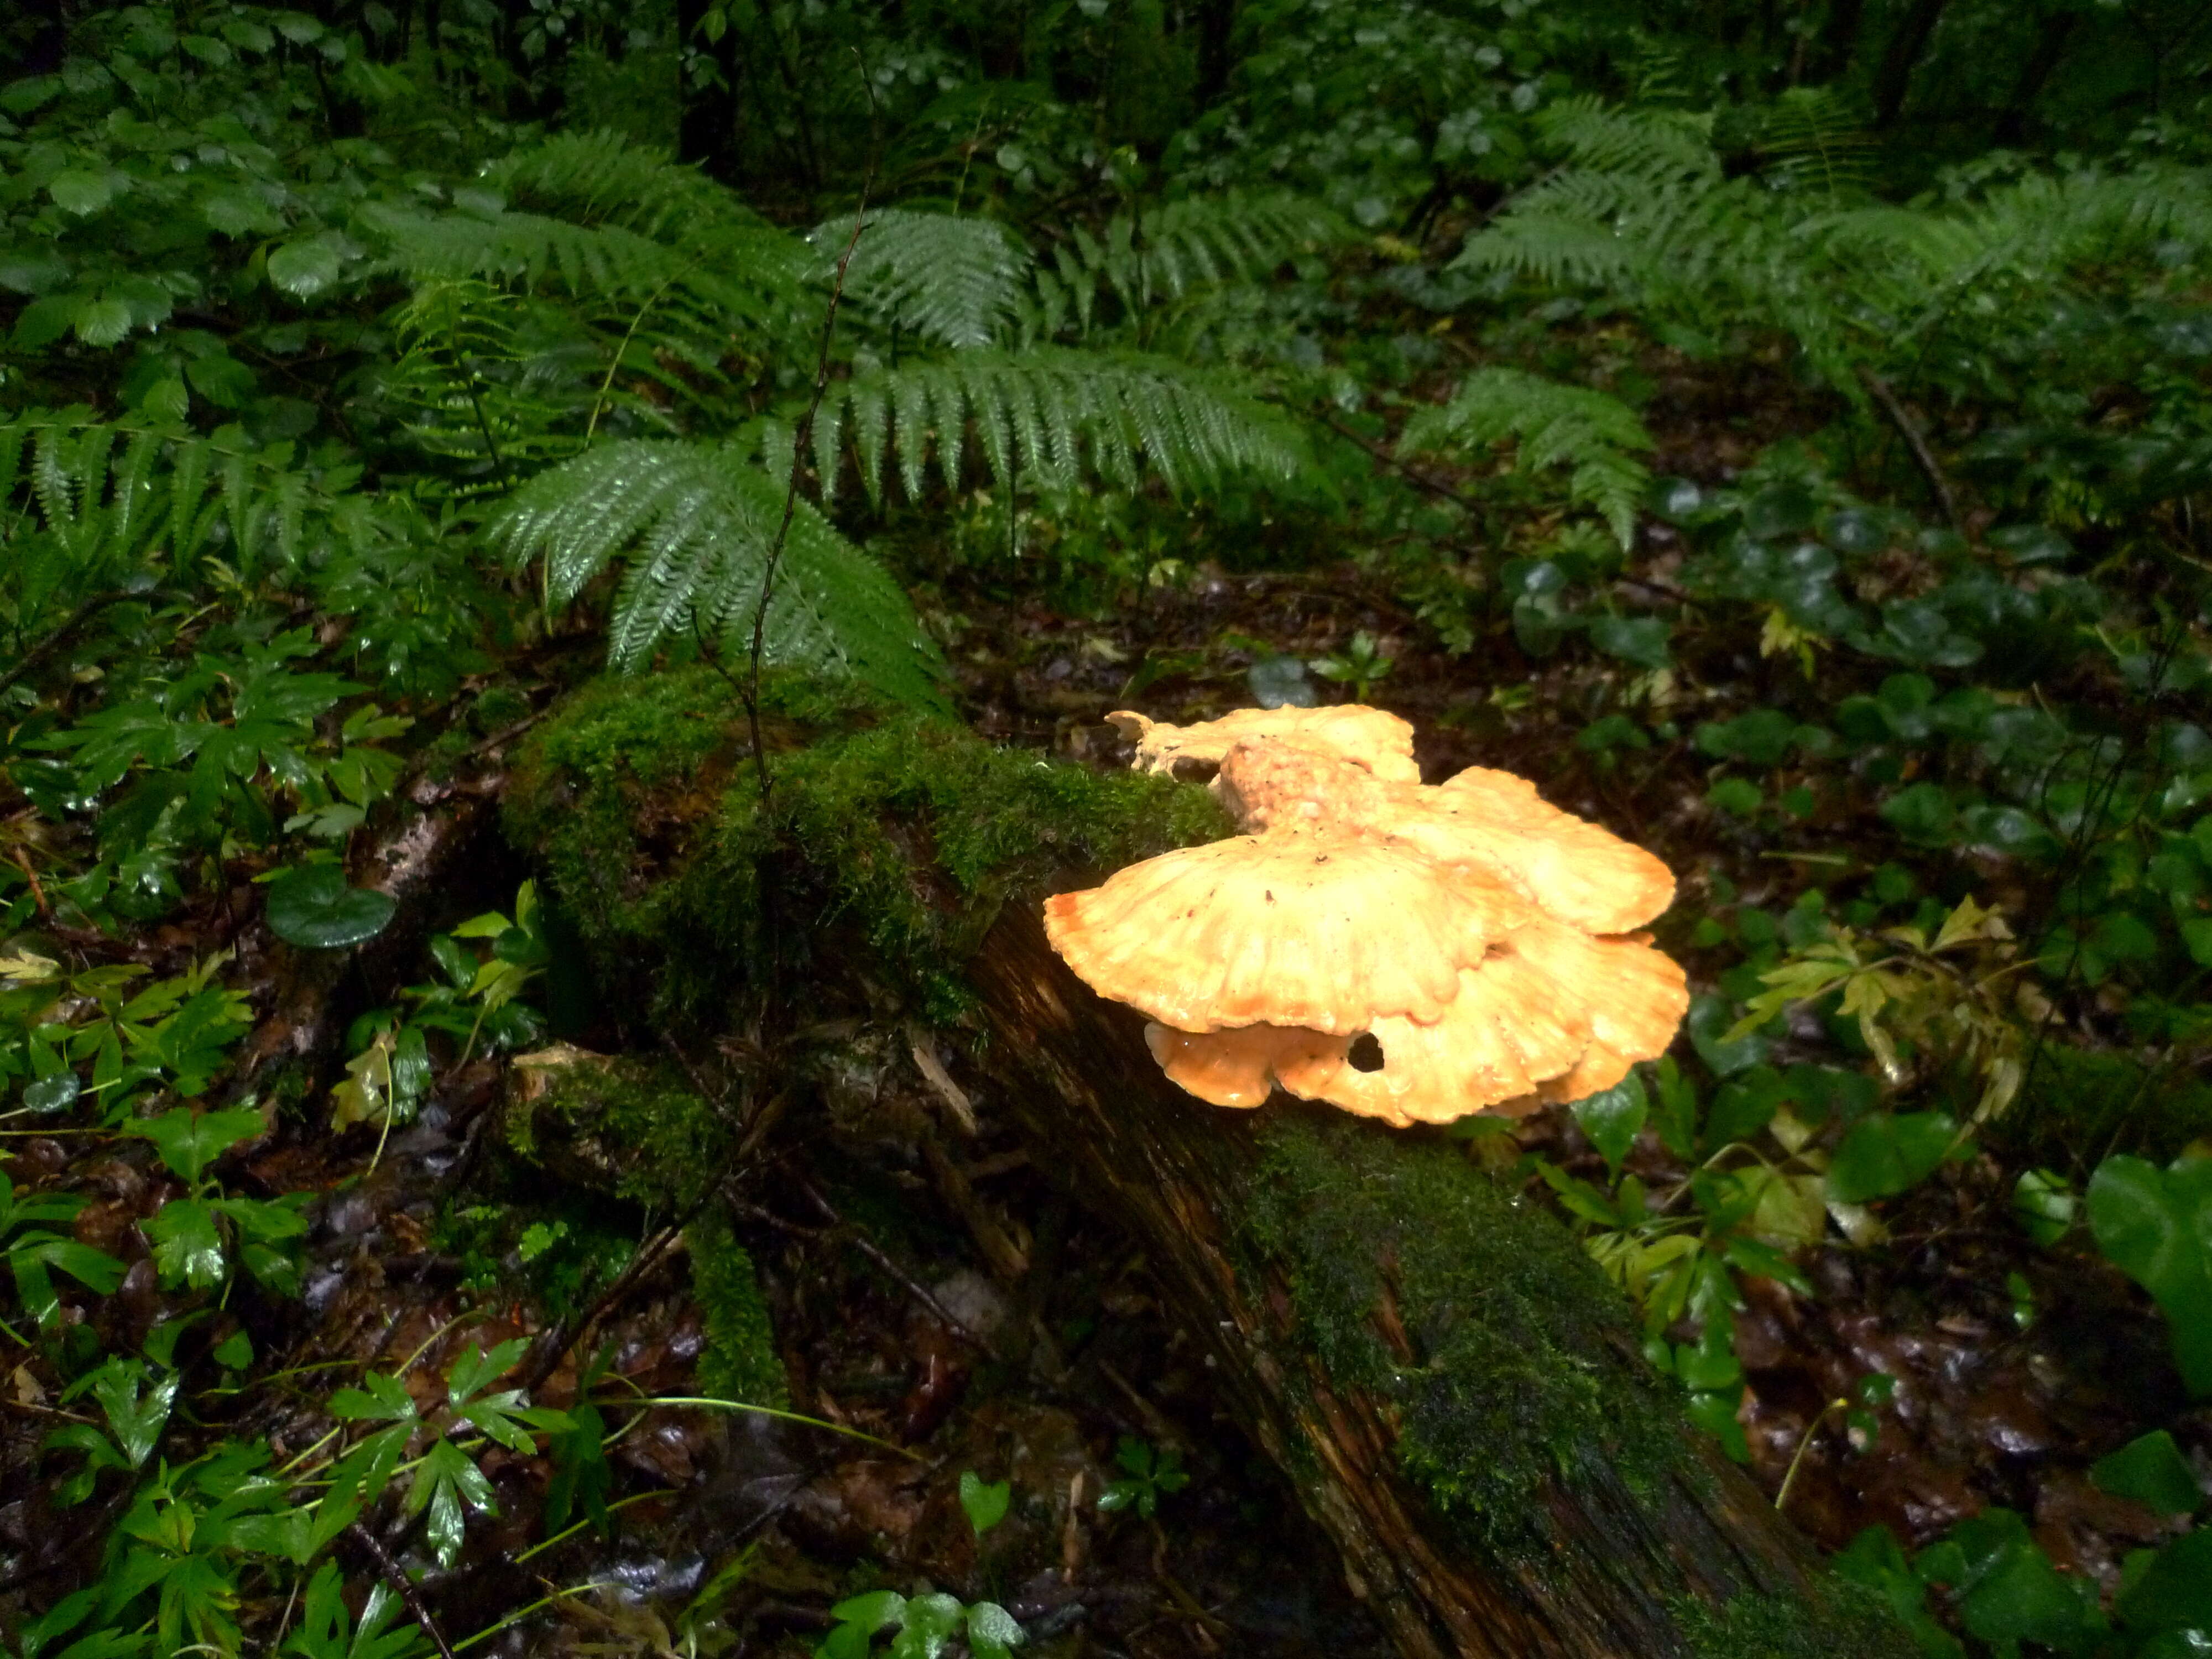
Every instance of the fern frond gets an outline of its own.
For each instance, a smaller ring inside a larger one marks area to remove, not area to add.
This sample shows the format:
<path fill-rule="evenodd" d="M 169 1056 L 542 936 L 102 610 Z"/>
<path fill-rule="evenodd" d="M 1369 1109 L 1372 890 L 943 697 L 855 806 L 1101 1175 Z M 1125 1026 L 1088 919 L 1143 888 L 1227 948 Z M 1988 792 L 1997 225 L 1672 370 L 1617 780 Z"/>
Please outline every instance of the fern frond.
<path fill-rule="evenodd" d="M 1013 321 L 1030 274 L 1030 254 L 1006 228 L 991 220 L 884 208 L 869 212 L 847 268 L 846 293 L 877 325 L 954 349 L 985 346 L 997 341 Z M 850 220 L 821 225 L 808 238 L 826 269 L 842 255 L 854 233 Z"/>
<path fill-rule="evenodd" d="M 1558 100 L 1537 118 L 1540 141 L 1576 168 L 1635 176 L 1650 181 L 1718 180 L 1721 167 L 1711 147 L 1712 115 L 1674 109 L 1631 108 L 1611 105 L 1593 94 Z"/>
<path fill-rule="evenodd" d="M 1339 244 L 1351 234 L 1344 221 L 1324 204 L 1289 192 L 1183 198 L 1137 215 L 1116 214 L 1098 237 L 1077 226 L 1039 270 L 1034 285 L 1039 333 L 1048 337 L 1073 330 L 1085 333 L 1096 325 L 1101 299 L 1110 295 L 1123 316 L 1131 316 L 1204 285 L 1258 279 L 1296 255 Z"/>
<path fill-rule="evenodd" d="M 520 209 L 586 226 L 617 226 L 689 256 L 704 269 L 755 285 L 789 303 L 801 300 L 813 264 L 805 245 L 751 211 L 735 194 L 692 168 L 612 132 L 556 136 L 512 155 L 484 170 L 483 183 Z"/>
<path fill-rule="evenodd" d="M 733 319 L 763 326 L 779 325 L 805 302 L 813 258 L 803 243 L 751 215 L 726 190 L 655 154 L 603 134 L 548 140 L 487 169 L 480 190 L 458 193 L 456 209 L 443 213 L 375 204 L 361 209 L 356 222 L 385 241 L 386 266 L 418 283 L 483 278 L 532 289 L 550 287 L 580 300 L 634 304 L 652 296 L 687 295 L 714 315 L 708 331 L 719 337 Z"/>
<path fill-rule="evenodd" d="M 620 670 L 641 665 L 669 638 L 685 639 L 694 629 L 743 653 L 786 499 L 786 483 L 730 444 L 639 440 L 603 445 L 538 474 L 515 492 L 492 526 L 492 540 L 515 568 L 543 558 L 549 599 L 566 605 L 613 561 L 625 566 L 609 630 L 610 664 Z M 764 638 L 766 660 L 859 679 L 908 703 L 939 702 L 939 660 L 902 592 L 885 572 L 800 501 L 777 570 Z"/>
<path fill-rule="evenodd" d="M 1178 494 L 1247 471 L 1285 478 L 1296 472 L 1304 453 L 1297 430 L 1287 419 L 1212 378 L 1170 360 L 1138 354 L 1044 348 L 1025 352 L 969 352 L 944 362 L 876 371 L 836 386 L 816 424 L 816 459 L 828 495 L 839 475 L 839 433 L 848 432 L 862 481 L 872 500 L 881 500 L 887 457 L 896 453 L 902 483 L 910 496 L 921 494 L 927 459 L 933 454 L 940 477 L 957 487 L 970 431 L 994 476 L 1003 482 L 1015 475 L 1048 494 L 1074 489 L 1086 476 L 1133 488 L 1147 467 Z"/>
<path fill-rule="evenodd" d="M 1838 198 L 1863 195 L 1871 179 L 1877 146 L 1855 100 L 1834 87 L 1791 88 L 1762 112 L 1753 143 L 1772 186 L 1790 191 Z"/>
<path fill-rule="evenodd" d="M 1462 383 L 1449 403 L 1419 412 L 1407 424 L 1398 445 L 1401 454 L 1455 448 L 1478 451 L 1506 441 L 1517 441 L 1516 470 L 1532 471 L 1561 465 L 1570 468 L 1569 498 L 1600 514 L 1624 548 L 1631 544 L 1635 514 L 1648 483 L 1648 471 L 1632 453 L 1650 449 L 1652 440 L 1632 410 L 1608 394 L 1550 381 L 1519 370 L 1493 367 L 1476 372 Z"/>

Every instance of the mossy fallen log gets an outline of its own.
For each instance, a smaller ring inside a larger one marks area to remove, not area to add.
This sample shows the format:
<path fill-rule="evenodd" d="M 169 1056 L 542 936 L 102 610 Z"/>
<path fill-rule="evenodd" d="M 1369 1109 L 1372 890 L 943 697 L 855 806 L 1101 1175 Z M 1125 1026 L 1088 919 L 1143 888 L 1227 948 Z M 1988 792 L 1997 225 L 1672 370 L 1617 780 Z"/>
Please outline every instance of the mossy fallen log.
<path fill-rule="evenodd" d="M 798 684 L 771 688 L 772 805 L 764 813 L 726 689 L 700 673 L 591 687 L 535 735 L 515 770 L 507 826 L 587 941 L 602 983 L 635 1011 L 637 1036 L 839 1018 L 927 1021 L 958 1037 L 1042 1167 L 1141 1244 L 1218 1381 L 1222 1403 L 1282 1469 L 1407 1657 L 1904 1656 L 1913 1650 L 1885 1613 L 1823 1571 L 1812 1550 L 1682 1414 L 1640 1356 L 1626 1307 L 1548 1212 L 1501 1188 L 1449 1141 L 1281 1102 L 1249 1114 L 1207 1108 L 1166 1082 L 1147 1056 L 1135 1014 L 1094 997 L 1049 951 L 1036 914 L 1041 896 L 1152 853 L 1225 832 L 1205 792 L 1158 778 L 1105 775 L 993 748 L 957 727 L 872 712 Z"/>

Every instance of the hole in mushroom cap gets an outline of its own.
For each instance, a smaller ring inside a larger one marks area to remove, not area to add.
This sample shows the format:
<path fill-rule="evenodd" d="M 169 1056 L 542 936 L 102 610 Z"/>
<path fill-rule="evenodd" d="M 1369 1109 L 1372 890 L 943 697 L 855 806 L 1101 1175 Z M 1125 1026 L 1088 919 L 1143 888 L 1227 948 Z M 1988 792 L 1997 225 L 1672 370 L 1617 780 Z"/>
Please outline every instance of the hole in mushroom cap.
<path fill-rule="evenodd" d="M 1360 1073 L 1373 1073 L 1381 1070 L 1385 1063 L 1385 1056 L 1381 1044 L 1372 1033 L 1362 1032 L 1352 1040 L 1346 1054 L 1347 1064 Z"/>

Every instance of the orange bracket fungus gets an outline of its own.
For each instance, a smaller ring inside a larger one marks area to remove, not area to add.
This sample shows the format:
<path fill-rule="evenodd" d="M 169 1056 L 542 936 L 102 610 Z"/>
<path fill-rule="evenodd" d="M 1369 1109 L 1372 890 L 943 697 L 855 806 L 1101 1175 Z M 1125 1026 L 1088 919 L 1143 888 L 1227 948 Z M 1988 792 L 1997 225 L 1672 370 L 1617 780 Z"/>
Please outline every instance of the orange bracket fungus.
<path fill-rule="evenodd" d="M 1279 1088 L 1393 1123 L 1447 1122 L 1480 1109 L 1515 1115 L 1607 1090 L 1669 1044 L 1689 1001 L 1683 970 L 1637 932 L 1672 902 L 1672 874 L 1650 854 L 1543 801 L 1525 779 L 1476 767 L 1433 787 L 1420 783 L 1408 724 L 1380 710 L 1351 705 L 1323 709 L 1249 710 L 1182 728 L 1121 712 L 1109 717 L 1136 744 L 1139 768 L 1170 773 L 1180 759 L 1217 765 L 1212 788 L 1246 834 L 1170 853 L 1118 872 L 1097 888 L 1048 898 L 1044 916 L 1050 943 L 1094 990 L 1148 1014 L 1147 1044 L 1167 1075 L 1191 1094 L 1221 1106 L 1256 1107 Z"/>

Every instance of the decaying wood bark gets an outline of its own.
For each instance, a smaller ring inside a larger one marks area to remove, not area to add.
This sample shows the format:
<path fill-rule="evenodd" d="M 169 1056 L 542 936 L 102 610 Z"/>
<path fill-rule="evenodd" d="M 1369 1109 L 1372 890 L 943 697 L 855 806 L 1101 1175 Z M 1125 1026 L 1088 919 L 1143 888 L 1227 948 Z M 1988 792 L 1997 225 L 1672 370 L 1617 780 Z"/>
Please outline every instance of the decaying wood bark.
<path fill-rule="evenodd" d="M 1095 997 L 1048 949 L 1037 908 L 1043 894 L 1090 884 L 1108 869 L 1225 830 L 1209 798 L 1165 779 L 1092 771 L 994 748 L 944 722 L 856 723 L 779 750 L 775 820 L 764 829 L 756 790 L 728 787 L 742 732 L 714 683 L 673 678 L 586 689 L 519 758 L 505 822 L 587 942 L 602 981 L 630 987 L 657 975 L 653 1019 L 708 1024 L 751 1007 L 803 1005 L 894 1024 L 903 1048 L 926 1005 L 950 1037 L 976 1037 L 962 1084 L 981 1079 L 975 1105 L 1019 1127 L 1037 1166 L 1140 1244 L 1203 1354 L 1224 1407 L 1283 1470 L 1406 1659 L 1878 1659 L 1915 1651 L 1901 1632 L 1825 1572 L 1808 1546 L 1682 1417 L 1673 1386 L 1650 1372 L 1626 1307 L 1547 1210 L 1506 1193 L 1448 1141 L 1281 1100 L 1246 1114 L 1206 1106 L 1160 1075 L 1133 1012 Z"/>
<path fill-rule="evenodd" d="M 1682 1471 L 1639 1498 L 1605 1477 L 1551 1485 L 1542 1496 L 1552 1551 L 1544 1559 L 1484 1559 L 1438 1517 L 1400 1470 L 1388 1406 L 1331 1377 L 1304 1332 L 1277 1264 L 1255 1263 L 1231 1230 L 1259 1162 L 1263 1114 L 1305 1109 L 1278 1101 L 1258 1114 L 1217 1110 L 1182 1093 L 1150 1060 L 1134 1012 L 1099 1000 L 1051 952 L 1035 914 L 1026 907 L 1001 919 L 970 969 L 987 1005 L 996 1095 L 1034 1144 L 1036 1161 L 1140 1242 L 1205 1352 L 1231 1412 L 1297 1486 L 1305 1507 L 1340 1550 L 1346 1574 L 1409 1659 L 1655 1658 L 1697 1651 L 1683 1632 L 1685 1597 L 1713 1609 L 1746 1595 L 1797 1604 L 1804 1651 L 1820 1651 L 1829 1587 L 1810 1547 L 1701 1436 L 1686 1438 Z M 1527 1226 L 1556 1228 L 1549 1216 L 1528 1209 Z"/>

